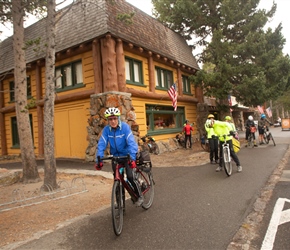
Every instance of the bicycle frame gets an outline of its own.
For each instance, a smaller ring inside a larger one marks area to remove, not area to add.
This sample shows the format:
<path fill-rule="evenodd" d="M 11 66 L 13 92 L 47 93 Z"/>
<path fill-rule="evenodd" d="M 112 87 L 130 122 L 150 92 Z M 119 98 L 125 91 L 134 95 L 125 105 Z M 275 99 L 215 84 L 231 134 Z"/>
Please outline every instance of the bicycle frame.
<path fill-rule="evenodd" d="M 116 167 L 115 176 L 114 180 L 117 181 L 119 180 L 127 191 L 131 197 L 134 202 L 137 201 L 138 197 L 138 196 L 133 189 L 130 183 L 125 180 L 124 175 L 122 172 L 124 171 L 125 166 L 119 163 L 117 163 Z M 144 184 L 140 183 L 140 185 L 142 192 L 143 196 L 150 188 L 150 184 L 148 180 L 144 175 L 137 165 L 136 172 L 136 174 L 139 175 L 138 178 L 140 175 L 144 178 L 142 180 L 146 182 L 145 184 L 144 186 Z M 144 187 L 146 185 L 146 187 L 143 191 L 142 186 Z"/>
<path fill-rule="evenodd" d="M 124 178 L 125 165 L 126 161 L 130 161 L 130 155 L 126 156 L 121 156 L 117 157 L 111 156 L 102 158 L 98 157 L 98 161 L 103 160 L 112 160 L 112 164 L 116 166 L 114 176 L 114 181 L 112 189 L 111 206 L 112 219 L 114 232 L 118 236 L 121 234 L 123 226 L 123 219 L 125 207 L 125 189 L 126 189 L 134 204 L 138 199 L 140 194 L 136 194 L 134 189 L 130 182 Z M 144 200 L 142 206 L 142 208 L 146 210 L 150 208 L 153 202 L 154 196 L 154 184 L 153 177 L 151 171 L 151 161 L 145 162 L 133 170 L 136 171 L 137 179 L 139 183 Z"/>

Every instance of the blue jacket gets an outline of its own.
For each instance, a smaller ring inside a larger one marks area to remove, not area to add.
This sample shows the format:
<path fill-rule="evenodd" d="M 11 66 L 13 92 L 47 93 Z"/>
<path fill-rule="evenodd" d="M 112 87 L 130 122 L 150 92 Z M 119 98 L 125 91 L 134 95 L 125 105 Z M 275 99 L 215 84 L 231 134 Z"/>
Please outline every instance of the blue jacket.
<path fill-rule="evenodd" d="M 110 153 L 114 156 L 125 156 L 129 154 L 130 154 L 131 160 L 136 160 L 136 155 L 138 150 L 138 146 L 135 140 L 130 127 L 127 123 L 123 122 L 121 122 L 115 130 L 108 125 L 103 129 L 102 134 L 98 143 L 98 147 L 96 152 L 96 162 L 98 161 L 97 156 L 104 157 L 104 152 L 108 145 L 109 142 L 110 144 Z"/>

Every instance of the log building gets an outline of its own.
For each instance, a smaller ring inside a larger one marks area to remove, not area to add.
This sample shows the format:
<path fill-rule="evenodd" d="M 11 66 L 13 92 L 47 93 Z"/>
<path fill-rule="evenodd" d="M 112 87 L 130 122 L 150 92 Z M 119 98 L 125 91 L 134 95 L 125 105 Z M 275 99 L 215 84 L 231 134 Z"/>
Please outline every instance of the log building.
<path fill-rule="evenodd" d="M 58 16 L 65 13 L 56 26 L 56 56 L 55 71 L 56 79 L 55 122 L 55 147 L 56 157 L 77 158 L 84 158 L 88 145 L 88 123 L 91 119 L 91 97 L 100 94 L 112 93 L 129 95 L 136 118 L 140 135 L 151 134 L 157 140 L 165 140 L 173 137 L 182 130 L 185 118 L 196 123 L 197 115 L 197 104 L 203 102 L 202 92 L 189 82 L 189 76 L 196 73 L 199 69 L 190 47 L 182 37 L 139 9 L 122 0 L 112 3 L 113 1 L 100 0 L 82 7 L 78 2 L 59 11 Z M 26 49 L 28 93 L 28 101 L 33 97 L 36 101 L 36 106 L 29 110 L 35 147 L 35 154 L 39 157 L 43 156 L 43 100 L 45 88 L 45 31 L 46 19 L 44 18 L 25 29 L 25 41 L 31 40 L 40 37 L 40 45 L 36 48 L 32 46 Z M 14 101 L 13 55 L 12 36 L 0 43 L 0 142 L 0 155 L 15 155 L 20 153 Z M 177 110 L 174 111 L 167 91 L 175 81 L 178 92 Z M 125 13 L 134 13 L 131 23 L 119 20 L 118 16 Z"/>

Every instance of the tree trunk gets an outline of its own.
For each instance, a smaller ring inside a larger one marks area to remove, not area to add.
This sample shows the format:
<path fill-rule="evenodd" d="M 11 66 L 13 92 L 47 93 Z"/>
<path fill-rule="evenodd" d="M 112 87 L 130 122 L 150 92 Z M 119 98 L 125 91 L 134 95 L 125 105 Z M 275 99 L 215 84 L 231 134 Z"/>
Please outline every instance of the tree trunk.
<path fill-rule="evenodd" d="M 55 0 L 47 0 L 47 20 L 46 29 L 47 41 L 46 62 L 45 69 L 46 67 L 46 72 L 45 76 L 46 80 L 45 92 L 44 107 L 44 185 L 52 187 L 53 189 L 57 188 L 56 175 L 56 164 L 54 146 L 55 142 L 54 131 L 54 112 L 55 90 L 55 82 L 54 78 L 55 66 L 55 4 L 56 6 Z"/>
<path fill-rule="evenodd" d="M 12 6 L 13 28 L 14 32 L 13 37 L 14 59 L 14 63 L 15 101 L 17 121 L 18 132 L 21 152 L 21 156 L 23 169 L 23 182 L 26 183 L 33 182 L 37 182 L 41 180 L 38 173 L 36 160 L 35 156 L 33 143 L 30 123 L 29 118 L 29 111 L 27 107 L 27 91 L 26 68 L 26 64 L 24 46 L 24 29 L 23 22 L 24 10 L 22 5 L 22 1 L 12 1 Z"/>

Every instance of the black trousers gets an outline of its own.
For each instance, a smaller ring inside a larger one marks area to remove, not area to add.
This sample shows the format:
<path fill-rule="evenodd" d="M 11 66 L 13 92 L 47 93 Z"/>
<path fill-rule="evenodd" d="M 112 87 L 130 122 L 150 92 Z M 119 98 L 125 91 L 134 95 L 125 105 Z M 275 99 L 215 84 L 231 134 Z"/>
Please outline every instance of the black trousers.
<path fill-rule="evenodd" d="M 133 187 L 136 194 L 140 195 L 139 196 L 139 198 L 142 194 L 140 186 L 136 177 L 136 174 L 134 169 L 130 167 L 127 161 L 124 161 L 124 162 L 120 164 L 124 164 L 126 171 L 126 175 L 128 180 Z M 113 164 L 112 162 L 112 168 L 114 174 L 116 169 L 116 164 Z"/>
<path fill-rule="evenodd" d="M 217 161 L 219 159 L 218 154 L 218 139 L 216 138 L 209 138 L 208 141 L 209 141 L 210 151 L 210 161 L 214 161 L 213 160 Z"/>
<path fill-rule="evenodd" d="M 192 146 L 191 135 L 185 135 L 185 149 L 187 146 L 187 142 L 189 139 L 190 145 L 190 149 Z"/>

